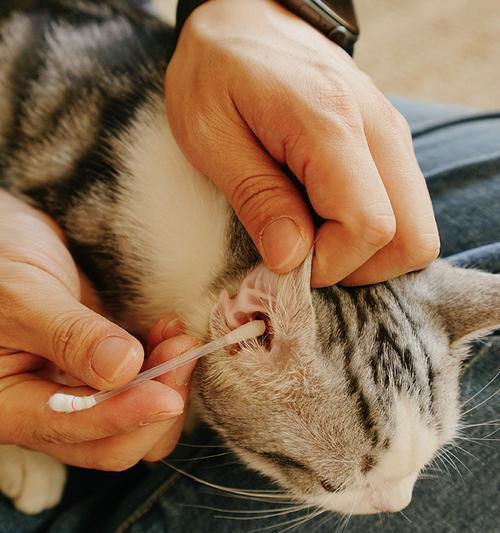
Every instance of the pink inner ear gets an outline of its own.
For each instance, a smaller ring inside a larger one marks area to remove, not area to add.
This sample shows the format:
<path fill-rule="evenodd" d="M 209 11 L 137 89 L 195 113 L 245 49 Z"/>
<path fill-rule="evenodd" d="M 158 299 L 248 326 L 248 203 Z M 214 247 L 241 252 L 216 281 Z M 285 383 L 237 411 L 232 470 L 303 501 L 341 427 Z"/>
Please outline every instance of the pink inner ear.
<path fill-rule="evenodd" d="M 221 309 L 227 325 L 232 330 L 254 319 L 256 313 L 266 313 L 269 309 L 276 301 L 278 281 L 278 276 L 272 272 L 263 265 L 259 265 L 246 276 L 242 283 L 238 294 L 231 299 L 225 291 L 221 294 L 220 301 Z"/>

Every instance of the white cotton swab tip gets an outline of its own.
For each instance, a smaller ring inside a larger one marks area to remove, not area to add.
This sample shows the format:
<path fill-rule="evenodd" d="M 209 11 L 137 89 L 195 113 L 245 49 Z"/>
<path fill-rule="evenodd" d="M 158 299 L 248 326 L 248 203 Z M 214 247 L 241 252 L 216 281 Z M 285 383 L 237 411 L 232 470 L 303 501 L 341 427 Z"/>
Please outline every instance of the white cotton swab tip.
<path fill-rule="evenodd" d="M 225 339 L 225 346 L 233 344 L 237 344 L 251 339 L 254 339 L 264 334 L 266 330 L 266 326 L 264 321 L 260 320 L 255 320 L 243 325 L 236 329 L 230 332 L 219 340 Z"/>
<path fill-rule="evenodd" d="M 63 413 L 69 413 L 88 409 L 95 406 L 97 402 L 93 396 L 78 396 L 61 393 L 57 393 L 49 398 L 48 405 L 53 411 Z"/>
<path fill-rule="evenodd" d="M 95 406 L 103 401 L 119 394 L 144 382 L 148 381 L 225 347 L 243 342 L 248 340 L 257 338 L 265 333 L 266 327 L 264 321 L 256 320 L 248 323 L 232 331 L 220 338 L 198 347 L 191 350 L 173 360 L 168 361 L 139 374 L 135 379 L 125 386 L 121 388 L 108 391 L 99 392 L 89 396 L 79 396 L 61 393 L 57 393 L 50 397 L 48 405 L 51 410 L 61 413 L 70 413 L 85 410 Z"/>

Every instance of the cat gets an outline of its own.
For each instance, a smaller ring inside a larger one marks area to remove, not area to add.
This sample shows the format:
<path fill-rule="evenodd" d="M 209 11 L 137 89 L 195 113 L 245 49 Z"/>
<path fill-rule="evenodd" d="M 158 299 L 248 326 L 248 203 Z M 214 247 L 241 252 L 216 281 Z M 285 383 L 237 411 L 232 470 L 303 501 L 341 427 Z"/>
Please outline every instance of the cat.
<path fill-rule="evenodd" d="M 221 351 L 200 361 L 192 379 L 192 398 L 200 414 L 222 437 L 228 446 L 250 467 L 278 482 L 295 500 L 335 512 L 356 514 L 398 511 L 408 505 L 419 471 L 456 435 L 459 419 L 459 376 L 469 341 L 500 326 L 500 276 L 461 269 L 439 260 L 425 270 L 373 286 L 350 288 L 337 286 L 310 290 L 311 254 L 299 269 L 279 277 L 263 266 L 256 249 L 222 194 L 190 165 L 174 141 L 164 107 L 163 76 L 174 46 L 174 31 L 156 18 L 139 13 L 118 0 L 34 0 L 0 11 L 0 185 L 54 217 L 65 231 L 70 251 L 98 289 L 113 320 L 140 336 L 158 319 L 170 312 L 178 312 L 194 336 L 208 341 L 257 316 L 266 320 L 267 332 L 262 338 L 244 344 L 236 354 Z M 48 458 L 13 447 L 0 447 L 0 487 L 20 510 L 33 514 L 57 503 L 65 481 L 60 465 Z M 37 471 L 38 480 L 19 479 L 22 465 Z M 33 490 L 42 477 L 44 490 Z"/>

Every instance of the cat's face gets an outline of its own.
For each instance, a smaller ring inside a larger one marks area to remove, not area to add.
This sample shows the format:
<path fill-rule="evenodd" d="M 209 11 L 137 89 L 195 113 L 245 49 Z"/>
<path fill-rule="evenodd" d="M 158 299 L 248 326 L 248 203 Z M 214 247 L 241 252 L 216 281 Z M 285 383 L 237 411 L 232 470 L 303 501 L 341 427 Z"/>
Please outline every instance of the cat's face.
<path fill-rule="evenodd" d="M 410 502 L 414 484 L 420 472 L 444 444 L 453 438 L 458 422 L 458 376 L 464 352 L 459 346 L 461 339 L 473 336 L 475 331 L 491 329 L 500 322 L 500 282 L 497 276 L 464 271 L 438 263 L 426 271 L 373 287 L 346 289 L 335 287 L 310 291 L 307 265 L 293 274 L 278 278 L 261 267 L 248 275 L 239 288 L 239 294 L 231 300 L 224 296 L 212 315 L 212 332 L 215 337 L 253 316 L 264 317 L 269 326 L 269 336 L 243 345 L 236 353 L 223 352 L 210 356 L 200 363 L 196 375 L 198 398 L 207 419 L 248 465 L 274 479 L 297 500 L 338 512 L 359 514 L 401 510 Z M 468 289 L 464 280 L 470 282 L 469 290 L 477 293 L 480 286 L 489 283 L 489 289 L 481 292 L 483 306 L 489 301 L 490 312 L 470 317 L 461 316 L 466 306 L 458 291 Z M 452 303 L 454 312 L 447 313 Z M 455 286 L 455 294 L 448 293 Z"/>

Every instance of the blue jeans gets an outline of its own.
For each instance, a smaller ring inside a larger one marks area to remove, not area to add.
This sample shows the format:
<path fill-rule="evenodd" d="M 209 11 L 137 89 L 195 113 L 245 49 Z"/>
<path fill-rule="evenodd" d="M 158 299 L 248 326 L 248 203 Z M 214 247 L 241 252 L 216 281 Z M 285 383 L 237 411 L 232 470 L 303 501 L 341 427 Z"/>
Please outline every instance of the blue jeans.
<path fill-rule="evenodd" d="M 168 460 L 171 466 L 161 465 L 151 471 L 142 464 L 125 473 L 115 474 L 72 469 L 64 500 L 58 508 L 33 517 L 27 517 L 16 512 L 7 500 L 0 497 L 0 533 L 48 532 L 53 533 L 100 532 L 157 533 L 205 532 L 216 533 L 262 531 L 285 531 L 287 527 L 297 526 L 294 531 L 320 532 L 335 531 L 339 517 L 326 513 L 300 526 L 300 521 L 307 513 L 293 512 L 285 514 L 288 505 L 246 500 L 199 483 L 175 470 L 181 469 L 188 474 L 214 484 L 250 489 L 270 489 L 268 482 L 244 467 L 221 447 L 217 438 L 209 429 L 202 427 L 185 439 Z M 415 149 L 431 193 L 442 239 L 442 255 L 460 264 L 500 273 L 500 113 L 480 114 L 458 108 L 415 103 L 394 99 L 394 103 L 406 116 L 412 127 Z M 394 532 L 417 531 L 428 533 L 463 532 L 493 533 L 500 530 L 498 496 L 500 476 L 498 472 L 498 448 L 494 440 L 481 440 L 496 429 L 493 425 L 475 425 L 499 418 L 498 405 L 494 398 L 480 405 L 498 386 L 496 381 L 481 390 L 496 373 L 500 351 L 500 335 L 493 335 L 474 346 L 474 354 L 465 369 L 461 384 L 464 401 L 477 394 L 464 408 L 472 410 L 464 418 L 469 427 L 464 433 L 470 440 L 459 440 L 459 447 L 452 450 L 458 471 L 444 460 L 440 471 L 417 482 L 412 503 L 402 515 L 351 517 L 348 532 Z"/>

